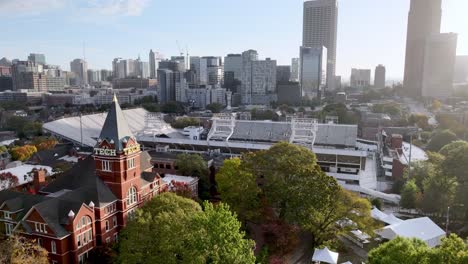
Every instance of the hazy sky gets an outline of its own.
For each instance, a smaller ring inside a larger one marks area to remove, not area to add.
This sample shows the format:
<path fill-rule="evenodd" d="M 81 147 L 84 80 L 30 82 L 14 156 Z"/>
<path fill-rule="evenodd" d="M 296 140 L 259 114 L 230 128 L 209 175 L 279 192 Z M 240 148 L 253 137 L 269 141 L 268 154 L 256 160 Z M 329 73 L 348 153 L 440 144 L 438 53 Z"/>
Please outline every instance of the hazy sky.
<path fill-rule="evenodd" d="M 184 51 L 187 47 L 191 55 L 210 55 L 223 56 L 228 53 L 239 53 L 248 49 L 257 49 L 261 58 L 268 57 L 278 60 L 278 64 L 290 64 L 291 57 L 297 57 L 302 38 L 302 0 L 164 0 L 0 0 L 0 15 L 2 22 L 0 37 L 0 57 L 26 59 L 29 52 L 46 53 L 47 63 L 59 65 L 64 69 L 69 69 L 69 62 L 75 58 L 83 57 L 83 42 L 86 42 L 86 58 L 90 69 L 111 68 L 111 62 L 114 57 L 135 58 L 139 55 L 147 62 L 149 49 L 158 51 L 168 57 L 179 53 L 176 40 Z M 409 0 L 340 0 L 339 5 L 338 46 L 337 57 L 337 73 L 345 79 L 349 78 L 351 67 L 374 69 L 377 64 L 385 64 L 389 78 L 399 78 L 403 75 L 405 51 L 407 16 L 409 8 Z M 459 32 L 458 54 L 468 54 L 468 0 L 444 0 L 442 32 Z"/>

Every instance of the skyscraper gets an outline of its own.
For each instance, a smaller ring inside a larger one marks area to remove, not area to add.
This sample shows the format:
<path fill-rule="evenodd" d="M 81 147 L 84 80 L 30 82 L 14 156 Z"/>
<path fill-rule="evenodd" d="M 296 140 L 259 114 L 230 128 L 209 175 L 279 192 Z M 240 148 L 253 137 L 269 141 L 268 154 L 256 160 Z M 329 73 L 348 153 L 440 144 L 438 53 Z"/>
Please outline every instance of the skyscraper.
<path fill-rule="evenodd" d="M 381 65 L 378 65 L 375 70 L 374 84 L 374 88 L 378 89 L 382 89 L 385 88 L 386 78 L 386 70 L 385 66 Z"/>
<path fill-rule="evenodd" d="M 155 54 L 151 48 L 149 55 L 149 64 L 150 78 L 155 79 L 157 75 L 156 59 Z"/>
<path fill-rule="evenodd" d="M 35 62 L 33 63 L 45 65 L 46 63 L 45 55 L 44 54 L 40 54 L 32 53 L 28 56 L 28 61 Z"/>
<path fill-rule="evenodd" d="M 468 81 L 468 56 L 457 56 L 456 59 L 455 66 L 454 79 L 454 83 L 467 83 Z"/>
<path fill-rule="evenodd" d="M 320 97 L 323 90 L 326 84 L 327 70 L 328 67 L 326 59 L 327 57 L 327 49 L 324 47 L 300 47 L 300 78 L 301 95 L 309 99 Z"/>
<path fill-rule="evenodd" d="M 77 82 L 77 85 L 84 85 L 88 84 L 87 66 L 87 62 L 81 59 L 74 59 L 70 64 L 71 73 L 72 72 L 75 74 Z"/>
<path fill-rule="evenodd" d="M 338 16 L 338 7 L 337 0 L 310 0 L 304 2 L 303 19 L 303 38 L 302 47 L 326 47 L 328 56 L 327 61 L 328 62 L 327 69 L 327 85 L 328 89 L 334 89 L 334 84 L 336 65 L 337 28 Z"/>
<path fill-rule="evenodd" d="M 424 62 L 426 42 L 431 35 L 440 33 L 442 10 L 441 11 L 442 0 L 411 0 L 410 9 L 408 17 L 408 27 L 407 32 L 406 55 L 404 81 L 404 86 L 409 96 L 421 96 L 422 92 L 422 87 L 424 67 Z"/>
<path fill-rule="evenodd" d="M 427 97 L 443 99 L 451 96 L 453 91 L 453 80 L 457 46 L 457 34 L 453 33 L 445 33 L 443 34 L 435 34 L 430 36 L 426 41 L 423 72 L 422 91 L 422 96 Z"/>

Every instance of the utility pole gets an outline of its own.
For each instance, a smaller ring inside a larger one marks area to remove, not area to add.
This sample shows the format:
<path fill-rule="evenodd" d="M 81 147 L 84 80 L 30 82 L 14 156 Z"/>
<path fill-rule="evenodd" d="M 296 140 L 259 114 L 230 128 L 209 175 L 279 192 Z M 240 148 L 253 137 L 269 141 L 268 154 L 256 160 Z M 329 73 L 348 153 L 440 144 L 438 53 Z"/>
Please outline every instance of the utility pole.
<path fill-rule="evenodd" d="M 412 148 L 412 139 L 413 135 L 411 132 L 410 137 L 410 143 L 409 141 L 410 145 L 409 152 L 408 169 L 408 179 L 411 179 L 411 164 Z"/>
<path fill-rule="evenodd" d="M 448 232 L 449 220 L 450 206 L 447 207 L 446 223 L 446 228 L 445 232 L 446 230 L 446 234 L 448 237 Z"/>
<path fill-rule="evenodd" d="M 82 115 L 80 112 L 80 137 L 81 149 L 83 146 L 83 136 L 82 121 Z"/>

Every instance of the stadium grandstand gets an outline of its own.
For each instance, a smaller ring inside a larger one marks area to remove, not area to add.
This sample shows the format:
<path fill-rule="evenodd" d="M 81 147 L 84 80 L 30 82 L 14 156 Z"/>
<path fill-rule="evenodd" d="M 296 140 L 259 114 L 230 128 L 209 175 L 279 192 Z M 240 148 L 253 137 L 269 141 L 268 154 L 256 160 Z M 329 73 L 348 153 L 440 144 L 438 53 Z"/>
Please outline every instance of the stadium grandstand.
<path fill-rule="evenodd" d="M 132 131 L 144 148 L 149 149 L 164 149 L 171 152 L 217 153 L 228 156 L 236 156 L 248 151 L 265 150 L 277 142 L 284 141 L 305 146 L 312 150 L 317 156 L 318 163 L 327 174 L 336 178 L 339 183 L 345 188 L 366 195 L 380 198 L 388 202 L 397 203 L 400 199 L 398 195 L 387 194 L 377 190 L 377 163 L 374 142 L 365 142 L 357 138 L 358 129 L 357 125 L 321 124 L 312 119 L 291 119 L 286 122 L 238 120 L 232 114 L 221 114 L 213 117 L 211 127 L 208 132 L 198 127 L 188 127 L 183 130 L 174 129 L 164 121 L 162 114 L 151 113 L 141 108 L 124 110 L 124 114 Z M 73 142 L 78 145 L 91 147 L 95 145 L 107 113 L 89 115 L 64 118 L 44 124 L 44 130 L 59 138 Z"/>

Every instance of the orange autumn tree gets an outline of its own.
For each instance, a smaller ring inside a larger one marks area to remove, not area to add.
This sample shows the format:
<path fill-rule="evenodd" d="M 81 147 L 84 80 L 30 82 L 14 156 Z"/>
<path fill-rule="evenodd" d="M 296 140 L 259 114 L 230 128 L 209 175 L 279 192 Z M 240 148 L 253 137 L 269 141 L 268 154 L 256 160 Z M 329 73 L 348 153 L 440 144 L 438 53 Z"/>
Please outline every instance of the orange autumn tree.
<path fill-rule="evenodd" d="M 25 146 L 21 146 L 13 147 L 10 152 L 11 155 L 14 160 L 25 161 L 29 159 L 33 154 L 37 152 L 37 148 L 35 146 L 29 145 L 23 145 Z"/>

